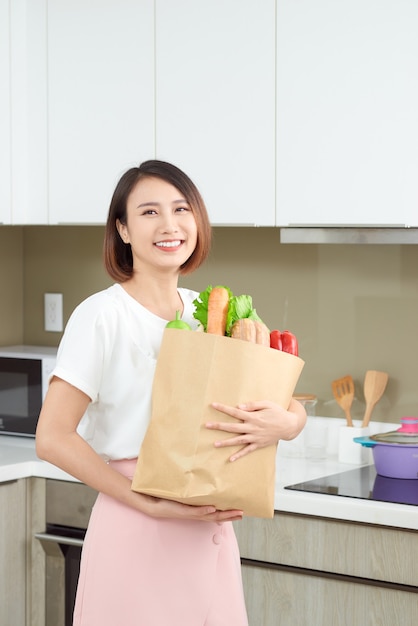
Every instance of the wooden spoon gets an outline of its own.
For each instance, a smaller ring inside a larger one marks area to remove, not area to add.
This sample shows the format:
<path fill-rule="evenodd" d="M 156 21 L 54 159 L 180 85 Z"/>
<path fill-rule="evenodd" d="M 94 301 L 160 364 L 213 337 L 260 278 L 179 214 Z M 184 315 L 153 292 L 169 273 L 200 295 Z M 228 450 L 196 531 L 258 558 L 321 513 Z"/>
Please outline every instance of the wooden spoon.
<path fill-rule="evenodd" d="M 353 426 L 350 410 L 354 397 L 354 383 L 353 378 L 349 375 L 345 376 L 332 382 L 332 388 L 334 396 L 338 404 L 344 411 L 347 422 L 347 426 Z"/>
<path fill-rule="evenodd" d="M 366 402 L 366 408 L 362 424 L 363 429 L 368 426 L 373 409 L 384 393 L 388 380 L 388 373 L 379 371 L 369 370 L 366 373 L 364 383 L 364 394 Z"/>

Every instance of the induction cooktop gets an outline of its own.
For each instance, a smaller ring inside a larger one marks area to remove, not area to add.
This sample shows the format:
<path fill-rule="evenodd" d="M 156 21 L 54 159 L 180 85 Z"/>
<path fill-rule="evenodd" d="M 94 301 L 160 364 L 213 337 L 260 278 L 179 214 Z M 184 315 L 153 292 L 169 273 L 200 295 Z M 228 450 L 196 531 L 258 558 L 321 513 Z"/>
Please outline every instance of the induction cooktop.
<path fill-rule="evenodd" d="M 377 474 L 374 465 L 369 465 L 358 468 L 292 485 L 286 486 L 285 489 L 354 498 L 403 504 L 418 505 L 418 479 L 402 479 L 388 478 Z"/>

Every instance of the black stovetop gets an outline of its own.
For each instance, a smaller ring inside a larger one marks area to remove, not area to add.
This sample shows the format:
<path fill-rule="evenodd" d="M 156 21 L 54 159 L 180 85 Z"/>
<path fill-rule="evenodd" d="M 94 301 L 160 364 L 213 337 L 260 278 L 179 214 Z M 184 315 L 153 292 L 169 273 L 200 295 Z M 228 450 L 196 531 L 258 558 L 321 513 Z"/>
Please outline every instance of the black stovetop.
<path fill-rule="evenodd" d="M 377 474 L 374 465 L 370 465 L 292 485 L 286 486 L 285 489 L 346 497 L 413 505 L 418 505 L 418 479 L 401 479 L 387 478 Z"/>

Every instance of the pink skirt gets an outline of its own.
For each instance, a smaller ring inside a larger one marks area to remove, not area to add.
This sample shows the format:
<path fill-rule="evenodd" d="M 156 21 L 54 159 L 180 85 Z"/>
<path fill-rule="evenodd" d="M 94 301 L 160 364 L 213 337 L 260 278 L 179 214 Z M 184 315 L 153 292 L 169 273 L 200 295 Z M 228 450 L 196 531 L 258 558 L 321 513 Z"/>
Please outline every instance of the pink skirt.
<path fill-rule="evenodd" d="M 215 523 L 187 520 L 156 519 L 130 508 L 103 494 L 99 494 L 93 509 L 83 548 L 75 608 L 73 626 L 248 626 L 243 592 L 239 551 L 231 522 Z M 132 478 L 136 464 L 135 459 L 110 463 L 120 473 Z"/>

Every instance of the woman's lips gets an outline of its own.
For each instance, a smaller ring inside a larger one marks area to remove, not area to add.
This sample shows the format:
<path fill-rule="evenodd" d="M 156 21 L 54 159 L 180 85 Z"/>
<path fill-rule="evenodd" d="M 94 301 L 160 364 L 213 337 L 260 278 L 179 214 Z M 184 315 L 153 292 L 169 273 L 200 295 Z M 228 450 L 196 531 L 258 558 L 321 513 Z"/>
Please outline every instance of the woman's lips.
<path fill-rule="evenodd" d="M 155 243 L 155 246 L 160 249 L 165 250 L 172 250 L 177 248 L 181 246 L 183 242 L 183 240 L 172 240 L 170 241 L 163 241 Z"/>

